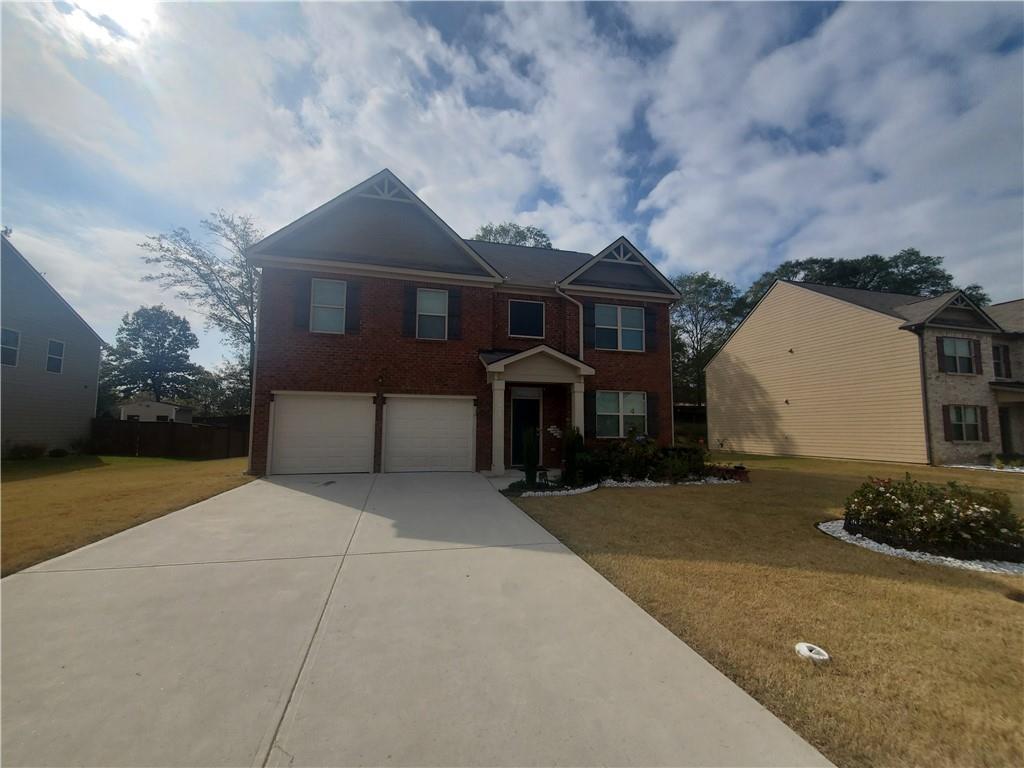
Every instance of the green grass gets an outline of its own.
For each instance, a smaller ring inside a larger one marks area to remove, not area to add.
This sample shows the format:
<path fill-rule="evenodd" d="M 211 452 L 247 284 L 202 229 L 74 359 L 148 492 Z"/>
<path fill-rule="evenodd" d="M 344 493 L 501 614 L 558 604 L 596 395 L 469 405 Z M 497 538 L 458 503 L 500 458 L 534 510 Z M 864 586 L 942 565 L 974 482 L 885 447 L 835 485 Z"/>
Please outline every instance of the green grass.
<path fill-rule="evenodd" d="M 205 461 L 109 456 L 71 456 L 58 459 L 45 458 L 28 461 L 7 461 L 0 465 L 0 534 L 0 561 L 3 576 L 12 573 L 248 482 L 251 478 L 244 475 L 247 459 L 239 458 Z"/>
<path fill-rule="evenodd" d="M 839 541 L 816 530 L 815 523 L 841 515 L 842 501 L 866 476 L 900 477 L 907 471 L 923 480 L 942 482 L 950 479 L 1010 492 L 1020 513 L 1023 478 L 1007 474 L 864 462 L 723 455 L 716 459 L 751 467 L 750 484 L 639 489 L 604 489 L 580 496 L 513 499 L 522 508 L 645 609 L 840 766 L 1004 766 L 1024 764 L 1024 608 L 1024 578 L 963 571 L 888 557 Z M 819 644 L 832 654 L 833 662 L 822 669 L 798 658 L 792 648 L 800 640 Z"/>

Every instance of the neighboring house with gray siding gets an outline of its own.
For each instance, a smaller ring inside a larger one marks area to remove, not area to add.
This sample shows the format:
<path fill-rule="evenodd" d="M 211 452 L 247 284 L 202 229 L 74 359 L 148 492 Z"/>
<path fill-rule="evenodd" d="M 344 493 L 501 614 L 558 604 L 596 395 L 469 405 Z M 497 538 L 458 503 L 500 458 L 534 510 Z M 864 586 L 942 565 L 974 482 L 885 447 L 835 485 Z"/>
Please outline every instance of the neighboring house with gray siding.
<path fill-rule="evenodd" d="M 13 445 L 29 444 L 68 449 L 74 440 L 88 437 L 91 419 L 95 416 L 100 355 L 102 340 L 66 301 L 27 260 L 4 235 L 0 268 L 2 337 L 0 345 L 0 440 L 4 456 Z"/>
<path fill-rule="evenodd" d="M 796 455 L 938 464 L 975 463 L 986 453 L 1024 453 L 1024 299 L 980 308 L 960 291 L 923 297 L 778 280 L 738 327 L 706 368 L 709 446 L 759 454 Z"/>

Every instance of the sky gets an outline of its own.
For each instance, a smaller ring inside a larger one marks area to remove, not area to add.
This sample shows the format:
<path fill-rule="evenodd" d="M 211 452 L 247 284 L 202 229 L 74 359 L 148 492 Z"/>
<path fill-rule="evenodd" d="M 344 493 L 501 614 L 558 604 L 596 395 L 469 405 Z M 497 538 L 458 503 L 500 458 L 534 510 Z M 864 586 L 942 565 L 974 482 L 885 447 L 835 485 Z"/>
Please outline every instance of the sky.
<path fill-rule="evenodd" d="M 195 361 L 213 367 L 227 354 L 219 335 L 175 296 L 141 280 L 148 270 L 137 243 L 181 225 L 197 233 L 202 217 L 219 208 L 252 215 L 267 234 L 387 166 L 459 233 L 469 238 L 483 222 L 511 220 L 544 228 L 556 247 L 595 252 L 625 233 L 666 273 L 709 270 L 742 286 L 785 259 L 891 254 L 909 246 L 942 257 L 959 284 L 978 282 L 998 301 L 1024 296 L 1024 6 L 1017 3 L 497 4 L 163 3 L 133 1 L 2 4 L 2 223 L 14 229 L 12 240 L 107 341 L 112 341 L 121 316 L 143 304 L 163 303 L 187 315 L 201 340 Z"/>

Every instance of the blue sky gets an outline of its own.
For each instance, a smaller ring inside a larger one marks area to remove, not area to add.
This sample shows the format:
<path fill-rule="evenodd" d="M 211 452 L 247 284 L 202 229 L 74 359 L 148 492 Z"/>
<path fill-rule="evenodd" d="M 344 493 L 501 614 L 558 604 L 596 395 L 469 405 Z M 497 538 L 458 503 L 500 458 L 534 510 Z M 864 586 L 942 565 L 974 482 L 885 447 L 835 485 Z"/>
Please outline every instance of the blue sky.
<path fill-rule="evenodd" d="M 195 229 L 205 213 L 218 207 L 254 215 L 268 233 L 384 167 L 389 167 L 460 233 L 469 237 L 481 223 L 509 219 L 546 228 L 557 247 L 595 251 L 625 233 L 668 273 L 708 269 L 743 285 L 786 258 L 889 254 L 909 245 L 943 257 L 959 282 L 979 282 L 999 301 L 1024 294 L 1023 12 L 1020 4 L 476 4 L 156 4 L 141 2 L 6 4 L 2 6 L 2 220 L 14 229 L 14 241 L 107 340 L 112 338 L 121 315 L 143 303 L 163 302 L 188 315 L 203 342 L 195 359 L 212 367 L 223 355 L 219 337 L 175 298 L 144 282 L 139 240 L 179 225 Z"/>

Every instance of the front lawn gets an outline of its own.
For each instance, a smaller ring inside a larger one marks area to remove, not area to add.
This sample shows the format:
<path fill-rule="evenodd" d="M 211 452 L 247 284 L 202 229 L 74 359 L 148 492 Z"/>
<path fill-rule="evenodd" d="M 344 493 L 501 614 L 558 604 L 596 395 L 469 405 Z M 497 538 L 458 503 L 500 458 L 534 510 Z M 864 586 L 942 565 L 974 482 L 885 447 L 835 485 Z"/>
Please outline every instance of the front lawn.
<path fill-rule="evenodd" d="M 742 460 L 753 471 L 751 484 L 602 490 L 578 496 L 513 499 L 518 505 L 651 614 L 840 766 L 1003 766 L 1024 764 L 1024 602 L 1024 579 L 963 571 L 891 558 L 838 541 L 814 529 L 815 522 L 841 516 L 842 501 L 869 475 L 900 478 L 907 470 L 918 479 L 941 482 L 951 479 L 1010 492 L 1017 512 L 1024 510 L 1022 477 L 989 472 L 858 462 L 721 455 L 716 460 L 732 463 Z M 800 640 L 821 645 L 834 657 L 828 667 L 816 667 L 796 656 L 792 646 Z"/>
<path fill-rule="evenodd" d="M 4 576 L 248 482 L 251 478 L 244 475 L 246 458 L 203 461 L 123 457 L 70 456 L 66 458 L 3 462 L 0 477 L 0 500 L 2 504 L 0 551 Z"/>

